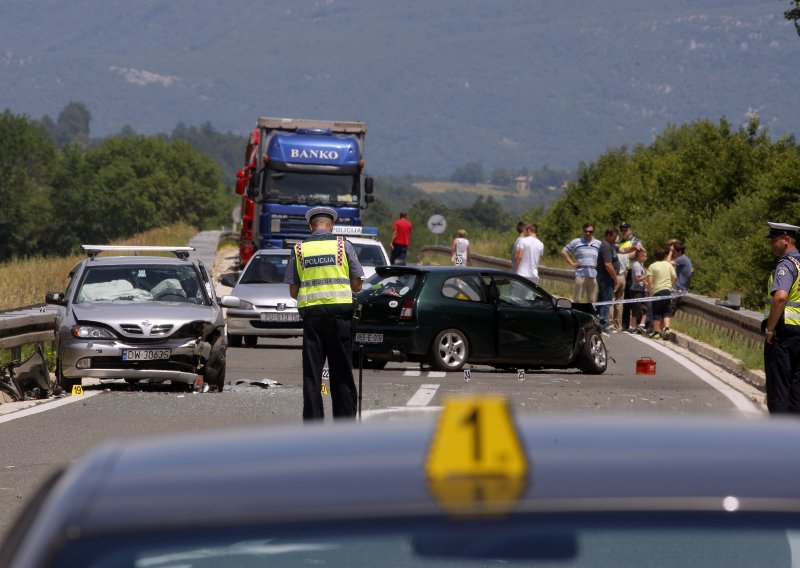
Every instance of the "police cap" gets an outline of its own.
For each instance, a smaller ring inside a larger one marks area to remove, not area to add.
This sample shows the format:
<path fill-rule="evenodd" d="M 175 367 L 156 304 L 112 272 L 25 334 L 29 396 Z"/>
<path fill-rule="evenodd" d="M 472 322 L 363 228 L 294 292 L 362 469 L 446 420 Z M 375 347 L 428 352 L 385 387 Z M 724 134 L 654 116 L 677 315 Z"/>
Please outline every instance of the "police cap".
<path fill-rule="evenodd" d="M 798 236 L 798 231 L 800 231 L 800 227 L 785 223 L 768 222 L 769 232 L 766 236 L 766 238 L 773 238 L 787 235 L 796 239 Z"/>
<path fill-rule="evenodd" d="M 329 218 L 333 223 L 338 219 L 338 215 L 336 211 L 329 207 L 314 207 L 306 212 L 305 216 L 308 222 L 311 223 L 315 217 L 322 216 Z"/>

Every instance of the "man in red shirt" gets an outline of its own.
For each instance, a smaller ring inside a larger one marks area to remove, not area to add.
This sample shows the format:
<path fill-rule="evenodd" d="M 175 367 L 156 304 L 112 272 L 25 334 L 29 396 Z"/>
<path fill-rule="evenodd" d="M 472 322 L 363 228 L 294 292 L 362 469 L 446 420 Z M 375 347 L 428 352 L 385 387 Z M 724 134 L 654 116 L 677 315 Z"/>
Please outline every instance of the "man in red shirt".
<path fill-rule="evenodd" d="M 398 219 L 394 222 L 393 229 L 393 236 L 391 244 L 391 249 L 390 260 L 391 264 L 405 265 L 407 251 L 410 244 L 410 237 L 412 229 L 412 224 L 407 218 L 407 212 L 401 211 Z"/>

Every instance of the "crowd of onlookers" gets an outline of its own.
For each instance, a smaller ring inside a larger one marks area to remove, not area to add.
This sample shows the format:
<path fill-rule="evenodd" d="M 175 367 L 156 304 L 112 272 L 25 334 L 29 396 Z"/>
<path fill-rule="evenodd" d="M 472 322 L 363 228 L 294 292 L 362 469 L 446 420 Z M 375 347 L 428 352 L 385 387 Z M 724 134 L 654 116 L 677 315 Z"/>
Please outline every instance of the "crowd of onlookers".
<path fill-rule="evenodd" d="M 607 333 L 626 332 L 644 334 L 654 338 L 668 339 L 670 335 L 670 318 L 674 314 L 682 295 L 687 291 L 693 271 L 692 263 L 685 253 L 685 246 L 679 239 L 671 239 L 663 246 L 655 247 L 652 252 L 654 260 L 648 265 L 648 252 L 641 240 L 634 235 L 630 223 L 624 222 L 617 227 L 608 227 L 601 238 L 595 238 L 593 223 L 584 224 L 581 235 L 573 239 L 562 248 L 561 254 L 566 262 L 575 269 L 573 301 L 596 304 L 603 331 Z M 513 271 L 539 285 L 539 265 L 545 247 L 538 237 L 536 224 L 520 221 L 517 225 L 518 237 L 513 246 L 511 257 Z M 410 240 L 412 226 L 403 210 L 393 225 L 391 264 L 404 264 Z M 465 230 L 460 228 L 451 244 L 451 261 L 454 266 L 467 266 L 470 262 L 470 244 Z"/>
<path fill-rule="evenodd" d="M 670 335 L 670 319 L 677 307 L 681 297 L 688 289 L 693 270 L 691 260 L 686 256 L 684 244 L 678 239 L 671 239 L 663 246 L 656 246 L 652 252 L 654 261 L 647 265 L 648 252 L 642 241 L 634 235 L 630 224 L 623 222 L 618 227 L 608 227 L 601 238 L 594 237 L 594 224 L 584 224 L 581 235 L 572 240 L 562 248 L 561 255 L 568 264 L 575 269 L 573 301 L 596 304 L 603 331 L 607 333 L 629 332 L 649 335 L 650 337 L 668 339 Z M 512 248 L 512 270 L 538 284 L 540 280 L 538 268 L 544 249 L 543 243 L 537 238 L 537 225 L 520 221 L 517 227 L 519 235 Z"/>

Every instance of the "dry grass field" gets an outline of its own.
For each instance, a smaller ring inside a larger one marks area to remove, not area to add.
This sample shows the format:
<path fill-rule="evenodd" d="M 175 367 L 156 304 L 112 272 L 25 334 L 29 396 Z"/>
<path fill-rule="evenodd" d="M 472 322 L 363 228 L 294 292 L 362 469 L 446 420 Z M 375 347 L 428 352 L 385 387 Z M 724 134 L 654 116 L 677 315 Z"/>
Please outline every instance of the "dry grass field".
<path fill-rule="evenodd" d="M 0 264 L 0 310 L 4 310 L 43 303 L 47 291 L 64 291 L 68 282 L 68 273 L 85 255 L 76 254 L 69 257 L 49 258 L 40 257 L 11 261 Z M 116 245 L 147 245 L 184 246 L 197 233 L 197 229 L 187 224 L 178 224 L 146 232 L 130 238 L 109 243 Z"/>

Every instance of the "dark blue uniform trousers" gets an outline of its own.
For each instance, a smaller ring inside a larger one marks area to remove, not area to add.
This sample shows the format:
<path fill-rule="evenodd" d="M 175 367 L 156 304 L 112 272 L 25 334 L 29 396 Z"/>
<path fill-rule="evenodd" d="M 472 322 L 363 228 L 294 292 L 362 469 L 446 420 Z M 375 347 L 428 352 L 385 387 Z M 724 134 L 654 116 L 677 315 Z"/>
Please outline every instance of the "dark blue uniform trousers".
<path fill-rule="evenodd" d="M 773 344 L 765 343 L 764 350 L 767 402 L 769 412 L 773 414 L 780 413 L 800 413 L 800 333 L 783 333 L 779 330 Z"/>
<path fill-rule="evenodd" d="M 352 344 L 350 332 L 351 315 L 303 315 L 303 420 L 324 419 L 324 409 L 321 391 L 323 366 L 327 357 L 329 368 L 330 390 L 334 418 L 355 418 L 357 408 L 357 393 L 352 370 Z"/>

